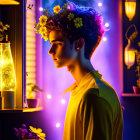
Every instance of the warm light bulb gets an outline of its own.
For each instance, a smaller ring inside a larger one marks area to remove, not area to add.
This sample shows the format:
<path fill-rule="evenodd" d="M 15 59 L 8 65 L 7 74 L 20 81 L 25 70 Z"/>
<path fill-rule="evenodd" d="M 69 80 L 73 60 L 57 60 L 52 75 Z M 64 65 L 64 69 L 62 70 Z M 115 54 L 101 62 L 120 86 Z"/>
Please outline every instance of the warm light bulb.
<path fill-rule="evenodd" d="M 56 123 L 56 127 L 59 128 L 60 127 L 60 123 Z"/>
<path fill-rule="evenodd" d="M 125 64 L 129 65 L 128 66 L 128 68 L 129 68 L 134 65 L 135 61 L 135 50 L 128 50 L 130 51 L 125 50 Z"/>
<path fill-rule="evenodd" d="M 131 21 L 135 15 L 136 11 L 136 1 L 134 0 L 132 2 L 130 1 L 131 2 L 127 1 L 125 3 L 125 11 L 126 15 L 129 19 Z"/>
<path fill-rule="evenodd" d="M 98 6 L 101 7 L 102 5 L 101 1 L 100 3 L 99 1 Z"/>
<path fill-rule="evenodd" d="M 128 43 L 126 47 L 125 46 L 124 55 L 125 60 L 124 58 L 125 61 L 125 65 L 126 64 L 128 69 L 130 69 L 130 67 L 132 67 L 134 65 L 135 61 L 135 52 L 136 52 L 132 45 L 131 44 L 131 40 L 128 39 Z"/>
<path fill-rule="evenodd" d="M 63 98 L 61 101 L 62 104 L 65 104 L 66 102 L 65 98 L 64 100 Z"/>
<path fill-rule="evenodd" d="M 43 11 L 43 8 L 41 7 L 40 6 L 39 11 Z"/>
<path fill-rule="evenodd" d="M 51 99 L 52 97 L 49 93 L 47 96 L 48 99 Z"/>

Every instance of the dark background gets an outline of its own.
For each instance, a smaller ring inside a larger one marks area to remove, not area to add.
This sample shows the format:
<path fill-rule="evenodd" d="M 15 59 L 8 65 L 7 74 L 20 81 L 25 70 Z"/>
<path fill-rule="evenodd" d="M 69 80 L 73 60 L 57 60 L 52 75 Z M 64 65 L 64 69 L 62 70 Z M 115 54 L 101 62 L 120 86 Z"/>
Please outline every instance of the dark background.
<path fill-rule="evenodd" d="M 123 111 L 124 123 L 124 140 L 140 140 L 140 103 L 140 97 L 122 97 L 121 101 L 124 106 L 125 110 Z M 125 38 L 125 34 L 127 30 L 127 29 L 131 24 L 135 24 L 138 31 L 138 35 L 134 41 L 133 43 L 135 48 L 139 50 L 137 43 L 138 42 L 140 42 L 140 0 L 136 0 L 136 14 L 134 18 L 130 22 L 129 20 L 126 16 L 124 9 L 124 0 L 122 3 L 123 9 L 122 7 L 123 13 L 123 17 L 122 15 L 123 21 L 123 25 L 122 29 L 123 33 L 123 51 L 127 43 L 127 39 Z M 123 85 L 124 91 L 122 92 L 127 93 L 133 93 L 132 85 L 136 85 L 137 78 L 135 70 L 137 65 L 136 63 L 129 69 L 128 70 L 125 64 L 123 59 L 123 79 L 124 87 Z M 134 30 L 133 28 L 130 33 L 129 31 L 129 36 Z"/>

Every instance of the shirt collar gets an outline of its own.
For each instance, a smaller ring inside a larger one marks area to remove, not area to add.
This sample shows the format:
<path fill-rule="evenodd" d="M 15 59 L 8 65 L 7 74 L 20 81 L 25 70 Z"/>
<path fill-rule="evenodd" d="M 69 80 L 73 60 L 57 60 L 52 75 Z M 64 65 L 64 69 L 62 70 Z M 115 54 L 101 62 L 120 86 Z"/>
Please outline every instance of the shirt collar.
<path fill-rule="evenodd" d="M 61 94 L 63 94 L 70 91 L 74 90 L 77 86 L 76 82 L 74 83 L 69 87 Z"/>
<path fill-rule="evenodd" d="M 99 79 L 103 76 L 97 71 L 99 70 L 93 70 L 95 71 L 91 71 L 84 76 L 81 80 L 78 86 L 75 81 L 75 83 L 74 83 L 69 87 L 61 94 L 63 94 L 67 92 L 69 92 L 75 89 L 75 88 L 80 86 L 84 84 L 83 82 L 84 82 L 86 78 L 91 77 L 91 73 L 95 79 L 99 78 Z"/>

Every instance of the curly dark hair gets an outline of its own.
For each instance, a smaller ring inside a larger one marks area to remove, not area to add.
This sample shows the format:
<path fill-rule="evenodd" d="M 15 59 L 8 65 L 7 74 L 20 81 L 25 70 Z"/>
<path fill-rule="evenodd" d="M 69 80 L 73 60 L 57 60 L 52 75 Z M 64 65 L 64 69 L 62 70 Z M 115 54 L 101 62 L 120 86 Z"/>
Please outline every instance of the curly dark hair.
<path fill-rule="evenodd" d="M 72 42 L 80 38 L 84 38 L 85 40 L 85 57 L 88 59 L 90 59 L 94 51 L 99 44 L 104 33 L 104 28 L 102 25 L 102 16 L 97 13 L 93 8 L 82 8 L 78 7 L 71 10 L 69 9 L 61 11 L 61 12 L 54 16 L 50 16 L 47 21 L 46 28 L 47 26 L 47 34 L 49 37 L 49 33 L 53 30 L 61 31 L 61 32 L 69 38 L 71 42 Z M 74 26 L 74 23 L 71 19 L 71 21 L 67 18 L 69 14 L 69 13 L 73 13 L 75 18 L 77 17 L 82 18 L 83 26 L 82 25 L 79 29 Z"/>

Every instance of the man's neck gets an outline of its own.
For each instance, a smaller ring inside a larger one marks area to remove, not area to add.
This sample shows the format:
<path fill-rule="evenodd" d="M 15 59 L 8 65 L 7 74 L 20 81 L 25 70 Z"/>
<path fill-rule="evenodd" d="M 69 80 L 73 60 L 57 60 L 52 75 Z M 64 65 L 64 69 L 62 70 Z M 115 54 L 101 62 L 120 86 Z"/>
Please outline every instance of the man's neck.
<path fill-rule="evenodd" d="M 91 71 L 95 70 L 94 69 L 90 61 L 91 60 L 87 60 L 83 62 L 82 63 L 78 62 L 72 65 L 67 66 L 67 70 L 71 72 L 72 75 L 76 81 L 76 82 L 78 86 L 81 80 L 85 75 Z"/>

